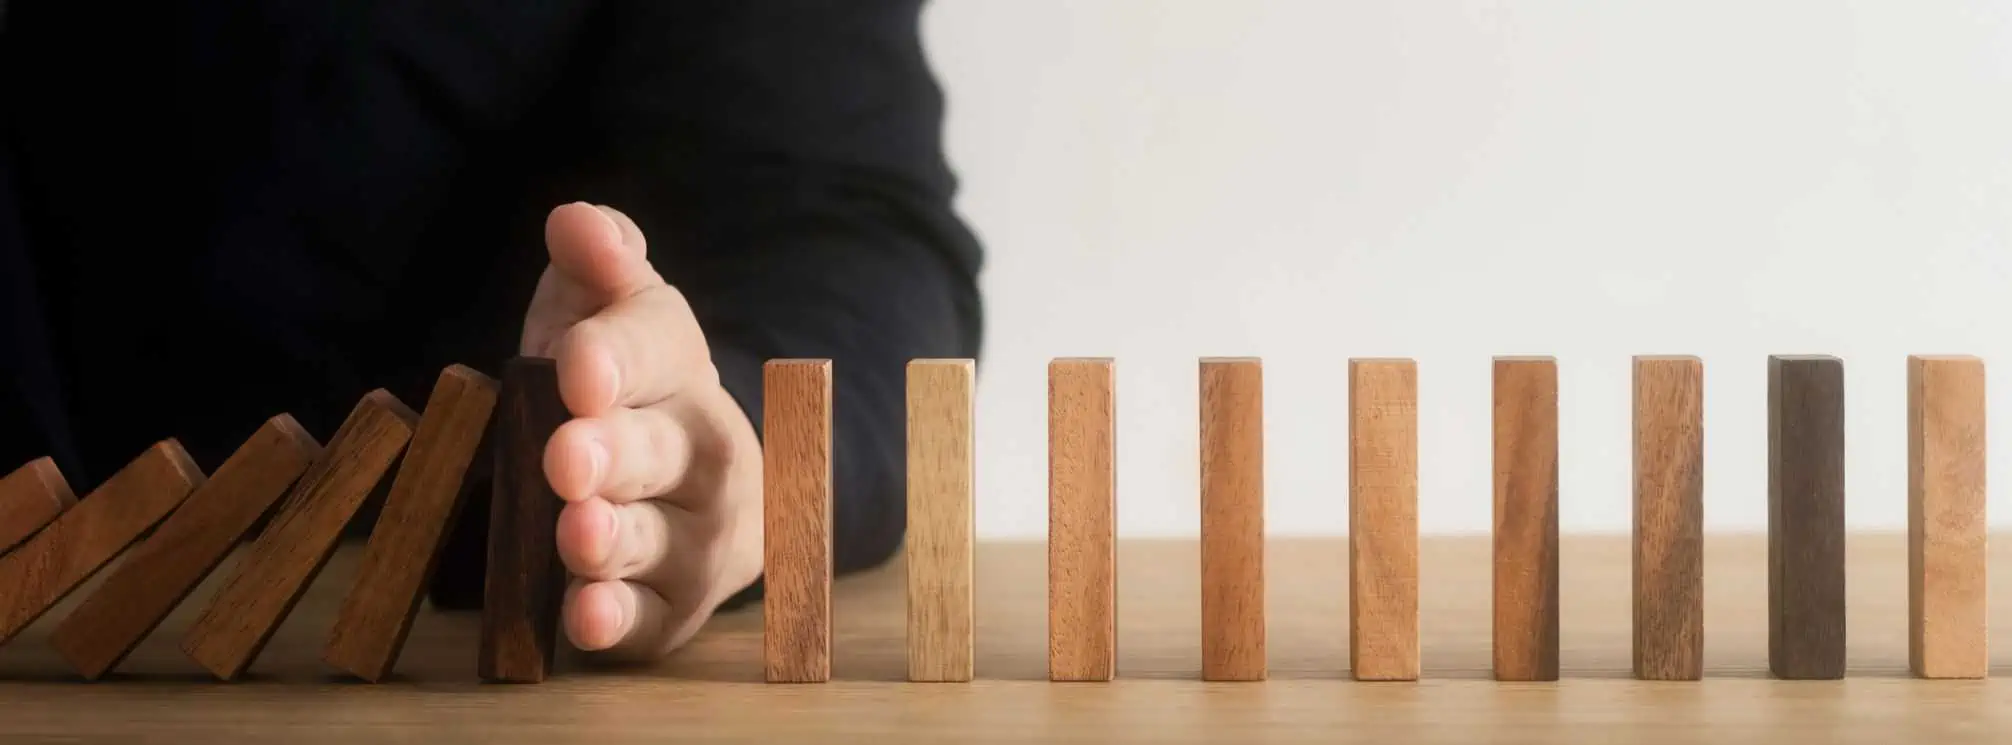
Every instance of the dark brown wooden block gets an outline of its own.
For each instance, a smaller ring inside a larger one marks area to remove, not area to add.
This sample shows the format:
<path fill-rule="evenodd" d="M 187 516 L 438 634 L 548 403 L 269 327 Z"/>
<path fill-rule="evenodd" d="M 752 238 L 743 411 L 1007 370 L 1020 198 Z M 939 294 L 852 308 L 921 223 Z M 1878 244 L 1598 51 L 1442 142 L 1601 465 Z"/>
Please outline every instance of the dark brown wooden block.
<path fill-rule="evenodd" d="M 390 393 L 380 389 L 364 395 L 318 457 L 297 481 L 269 523 L 236 564 L 232 574 L 184 634 L 182 650 L 220 680 L 234 680 L 250 666 L 333 553 L 344 528 L 409 441 L 416 415 Z"/>
<path fill-rule="evenodd" d="M 559 393 L 556 364 L 548 358 L 520 357 L 505 363 L 495 415 L 492 494 L 478 673 L 484 681 L 504 683 L 538 683 L 547 679 L 555 659 L 555 646 L 566 576 L 556 545 L 556 525 L 562 504 L 543 472 L 543 453 L 555 430 L 571 417 Z"/>
<path fill-rule="evenodd" d="M 175 439 L 158 442 L 13 551 L 0 558 L 0 628 L 0 644 L 6 643 L 54 606 L 178 506 L 206 478 Z"/>
<path fill-rule="evenodd" d="M 763 607 L 765 678 L 769 683 L 821 683 L 829 680 L 831 668 L 832 497 L 832 425 L 831 362 L 827 360 L 772 360 L 764 368 L 764 470 L 765 570 Z"/>
<path fill-rule="evenodd" d="M 74 493 L 52 458 L 44 456 L 23 465 L 0 480 L 0 554 L 4 554 L 53 520 L 75 503 Z"/>
<path fill-rule="evenodd" d="M 86 679 L 97 680 L 112 670 L 211 573 L 319 454 L 322 447 L 287 414 L 272 417 L 146 538 L 54 632 L 50 643 L 63 658 Z"/>
<path fill-rule="evenodd" d="M 1703 674 L 1703 372 L 1701 359 L 1690 356 L 1645 356 L 1634 359 L 1634 410 L 1633 455 L 1634 484 L 1632 579 L 1633 613 L 1633 669 L 1637 678 L 1648 680 L 1698 680 Z"/>
<path fill-rule="evenodd" d="M 1768 366 L 1769 558 L 1769 658 L 1771 674 L 1782 679 L 1841 679 L 1844 674 L 1846 651 L 1845 556 L 1844 385 L 1841 359 L 1818 355 L 1779 355 L 1770 357 Z"/>
<path fill-rule="evenodd" d="M 1498 357 L 1494 362 L 1494 484 L 1493 659 L 1495 678 L 1506 681 L 1555 681 L 1559 674 L 1558 431 L 1557 366 L 1551 357 Z"/>
<path fill-rule="evenodd" d="M 324 655 L 325 663 L 370 682 L 380 681 L 391 672 L 410 629 L 445 542 L 448 526 L 453 524 L 463 501 L 463 484 L 489 424 L 498 396 L 496 380 L 466 366 L 454 365 L 440 373 L 358 565 L 357 574 L 338 611 Z"/>

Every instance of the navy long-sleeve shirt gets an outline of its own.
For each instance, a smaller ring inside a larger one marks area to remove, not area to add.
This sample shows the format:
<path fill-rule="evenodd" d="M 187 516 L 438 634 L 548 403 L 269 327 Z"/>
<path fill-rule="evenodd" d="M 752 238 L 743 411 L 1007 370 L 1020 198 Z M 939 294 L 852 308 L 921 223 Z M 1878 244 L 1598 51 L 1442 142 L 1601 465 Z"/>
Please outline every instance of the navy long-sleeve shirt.
<path fill-rule="evenodd" d="M 760 427 L 760 364 L 778 356 L 834 360 L 835 561 L 840 572 L 875 565 L 897 550 L 904 525 L 903 364 L 914 357 L 977 357 L 980 343 L 979 245 L 952 210 L 955 181 L 941 149 L 944 100 L 920 47 L 920 0 L 657 0 L 286 3 L 171 0 L 105 6 L 56 0 L 9 0 L 0 12 L 0 439 L 0 470 L 49 453 L 81 492 L 161 438 L 176 437 L 210 470 L 270 416 L 287 411 L 324 440 L 364 392 L 383 386 L 417 408 L 441 368 L 457 362 L 492 371 L 515 350 L 524 310 L 544 261 L 541 221 L 553 206 L 578 199 L 623 209 L 646 231 L 654 265 L 691 300 L 726 386 Z M 480 490 L 443 559 L 441 600 L 480 590 Z"/>

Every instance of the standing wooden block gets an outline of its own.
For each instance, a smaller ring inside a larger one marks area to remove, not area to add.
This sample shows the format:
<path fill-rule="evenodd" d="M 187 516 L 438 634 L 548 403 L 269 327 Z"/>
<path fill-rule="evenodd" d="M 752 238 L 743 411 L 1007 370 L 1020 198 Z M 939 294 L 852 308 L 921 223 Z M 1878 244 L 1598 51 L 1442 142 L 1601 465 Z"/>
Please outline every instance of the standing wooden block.
<path fill-rule="evenodd" d="M 1635 677 L 1646 680 L 1699 680 L 1703 673 L 1703 372 L 1701 359 L 1691 356 L 1644 356 L 1634 359 L 1633 401 L 1634 407 L 1633 451 L 1634 491 L 1633 524 L 1633 664 Z"/>
<path fill-rule="evenodd" d="M 1834 356 L 1784 355 L 1769 358 L 1769 656 L 1771 673 L 1781 679 L 1842 679 L 1846 660 L 1844 501 L 1844 393 L 1842 361 Z"/>
<path fill-rule="evenodd" d="M 484 681 L 499 683 L 543 683 L 555 662 L 559 620 L 567 576 L 557 550 L 556 526 L 563 504 L 544 474 L 544 452 L 554 432 L 571 417 L 559 392 L 556 362 L 550 358 L 516 357 L 504 363 L 496 408 L 492 458 L 493 477 L 477 675 Z"/>
<path fill-rule="evenodd" d="M 1200 361 L 1200 528 L 1202 660 L 1203 679 L 1213 681 L 1257 681 L 1267 678 L 1264 548 L 1264 412 L 1262 363 L 1255 358 L 1211 358 Z"/>
<path fill-rule="evenodd" d="M 50 642 L 57 652 L 86 679 L 97 680 L 113 669 L 213 571 L 261 517 L 267 513 L 321 451 L 321 447 L 291 416 L 282 414 L 269 419 L 199 487 L 55 630 Z"/>
<path fill-rule="evenodd" d="M 974 621 L 973 554 L 974 516 L 973 397 L 974 360 L 914 360 L 907 368 L 907 635 L 908 679 L 916 682 L 969 682 L 974 674 Z"/>
<path fill-rule="evenodd" d="M 765 545 L 764 629 L 765 679 L 771 683 L 821 683 L 829 680 L 831 665 L 832 499 L 832 372 L 830 360 L 771 360 L 764 366 L 764 493 Z"/>
<path fill-rule="evenodd" d="M 1350 419 L 1349 474 L 1350 657 L 1354 678 L 1366 681 L 1416 681 L 1420 675 L 1417 473 L 1417 371 L 1413 359 L 1359 359 L 1350 361 L 1348 389 Z"/>
<path fill-rule="evenodd" d="M 1494 577 L 1493 660 L 1496 679 L 1507 681 L 1555 681 L 1559 674 L 1558 456 L 1557 371 L 1555 359 L 1548 357 L 1497 357 L 1493 368 L 1494 500 Z"/>
<path fill-rule="evenodd" d="M 490 420 L 497 398 L 497 382 L 466 366 L 454 365 L 440 373 L 359 563 L 354 581 L 339 610 L 323 658 L 329 665 L 367 681 L 378 682 L 390 673 L 409 631 L 439 557 L 448 526 L 455 522 L 462 502 L 464 481 Z"/>
<path fill-rule="evenodd" d="M 1115 515 L 1115 386 L 1113 361 L 1105 358 L 1065 358 L 1052 361 L 1049 370 L 1049 668 L 1052 681 L 1109 681 L 1116 674 Z"/>
<path fill-rule="evenodd" d="M 1988 671 L 1986 585 L 1986 375 L 1983 360 L 1972 356 L 1912 356 L 1908 362 L 1909 520 L 1909 643 L 1911 672 L 1922 678 L 1985 678 Z"/>
<path fill-rule="evenodd" d="M 23 465 L 0 480 L 0 554 L 4 554 L 56 518 L 76 502 L 74 493 L 52 458 L 44 456 Z"/>
<path fill-rule="evenodd" d="M 206 479 L 177 440 L 159 441 L 14 550 L 0 558 L 0 644 L 4 644 L 45 613 L 167 515 Z"/>
<path fill-rule="evenodd" d="M 363 396 L 318 458 L 298 480 L 269 523 L 236 564 L 233 573 L 187 630 L 181 649 L 220 680 L 234 680 L 247 669 L 335 551 L 341 532 L 406 444 L 416 415 L 388 392 L 380 389 Z"/>

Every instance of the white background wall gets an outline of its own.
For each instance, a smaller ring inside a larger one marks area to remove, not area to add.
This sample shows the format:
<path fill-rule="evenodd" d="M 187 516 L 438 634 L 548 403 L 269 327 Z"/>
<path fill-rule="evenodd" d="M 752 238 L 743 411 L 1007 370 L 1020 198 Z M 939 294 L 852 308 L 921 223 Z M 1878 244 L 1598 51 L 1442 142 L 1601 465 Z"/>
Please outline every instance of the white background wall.
<path fill-rule="evenodd" d="M 2003 368 L 2012 358 L 2012 3 L 1802 0 L 1639 3 L 1352 0 L 939 0 L 926 15 L 926 42 L 951 99 L 949 148 L 965 185 L 960 207 L 988 245 L 989 340 L 979 390 L 979 528 L 986 537 L 1046 534 L 1045 363 L 1055 355 L 1115 356 L 1118 364 L 1120 533 L 1187 536 L 1197 532 L 1197 356 L 1261 354 L 1267 367 L 1268 527 L 1273 534 L 1342 532 L 1346 526 L 1345 360 L 1352 356 L 1412 355 L 1421 363 L 1421 525 L 1428 532 L 1486 532 L 1490 523 L 1489 356 L 1551 353 L 1561 360 L 1561 511 L 1565 531 L 1625 531 L 1629 524 L 1629 356 L 1640 353 L 1696 353 L 1706 360 L 1706 517 L 1709 530 L 1765 530 L 1765 355 L 1788 352 L 1837 353 L 1847 363 L 1848 521 L 1855 527 L 1905 527 L 1904 356 L 1917 352 L 1979 353 L 1991 363 L 1992 523 L 2006 525 L 2010 401 Z"/>

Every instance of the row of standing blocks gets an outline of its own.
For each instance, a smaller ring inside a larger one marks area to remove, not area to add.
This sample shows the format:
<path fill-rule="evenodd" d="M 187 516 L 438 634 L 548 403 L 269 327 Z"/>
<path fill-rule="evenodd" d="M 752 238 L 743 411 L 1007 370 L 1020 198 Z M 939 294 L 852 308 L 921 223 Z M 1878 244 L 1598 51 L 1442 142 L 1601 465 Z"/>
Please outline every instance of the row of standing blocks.
<path fill-rule="evenodd" d="M 336 550 L 343 529 L 396 464 L 382 510 L 329 632 L 323 658 L 333 668 L 371 682 L 391 674 L 474 468 L 493 468 L 478 676 L 496 682 L 542 682 L 552 666 L 564 577 L 554 534 L 560 503 L 542 476 L 542 447 L 567 416 L 550 359 L 520 358 L 506 363 L 499 380 L 458 364 L 442 372 L 420 415 L 383 389 L 366 394 L 324 446 L 285 413 L 269 420 L 208 475 L 171 439 L 159 442 L 79 500 L 47 457 L 0 479 L 0 645 L 12 639 L 123 554 L 124 560 L 56 626 L 49 643 L 87 680 L 105 677 L 264 521 L 264 525 L 182 637 L 181 650 L 222 681 L 242 676 Z M 1769 357 L 1769 669 L 1781 679 L 1828 679 L 1844 675 L 1843 362 L 1827 355 Z M 1911 668 L 1924 678 L 1985 676 L 1984 370 L 1974 356 L 1913 356 L 1908 362 Z M 1702 677 L 1702 362 L 1693 356 L 1636 357 L 1634 369 L 1634 669 L 1642 679 L 1694 680 Z M 1349 365 L 1350 665 L 1358 680 L 1415 680 L 1418 676 L 1417 365 L 1409 359 L 1353 359 Z M 763 399 L 765 560 L 763 669 L 769 682 L 823 682 L 831 677 L 832 362 L 776 359 L 765 365 Z M 1054 681 L 1109 680 L 1116 676 L 1115 384 L 1111 359 L 1065 357 L 1049 365 L 1049 672 Z M 967 681 L 973 679 L 973 360 L 915 360 L 907 366 L 907 662 L 911 681 Z M 1494 670 L 1502 681 L 1558 678 L 1557 372 L 1551 357 L 1497 357 L 1494 362 Z M 1256 358 L 1202 358 L 1200 365 L 1202 676 L 1213 681 L 1265 678 L 1263 364 Z"/>

